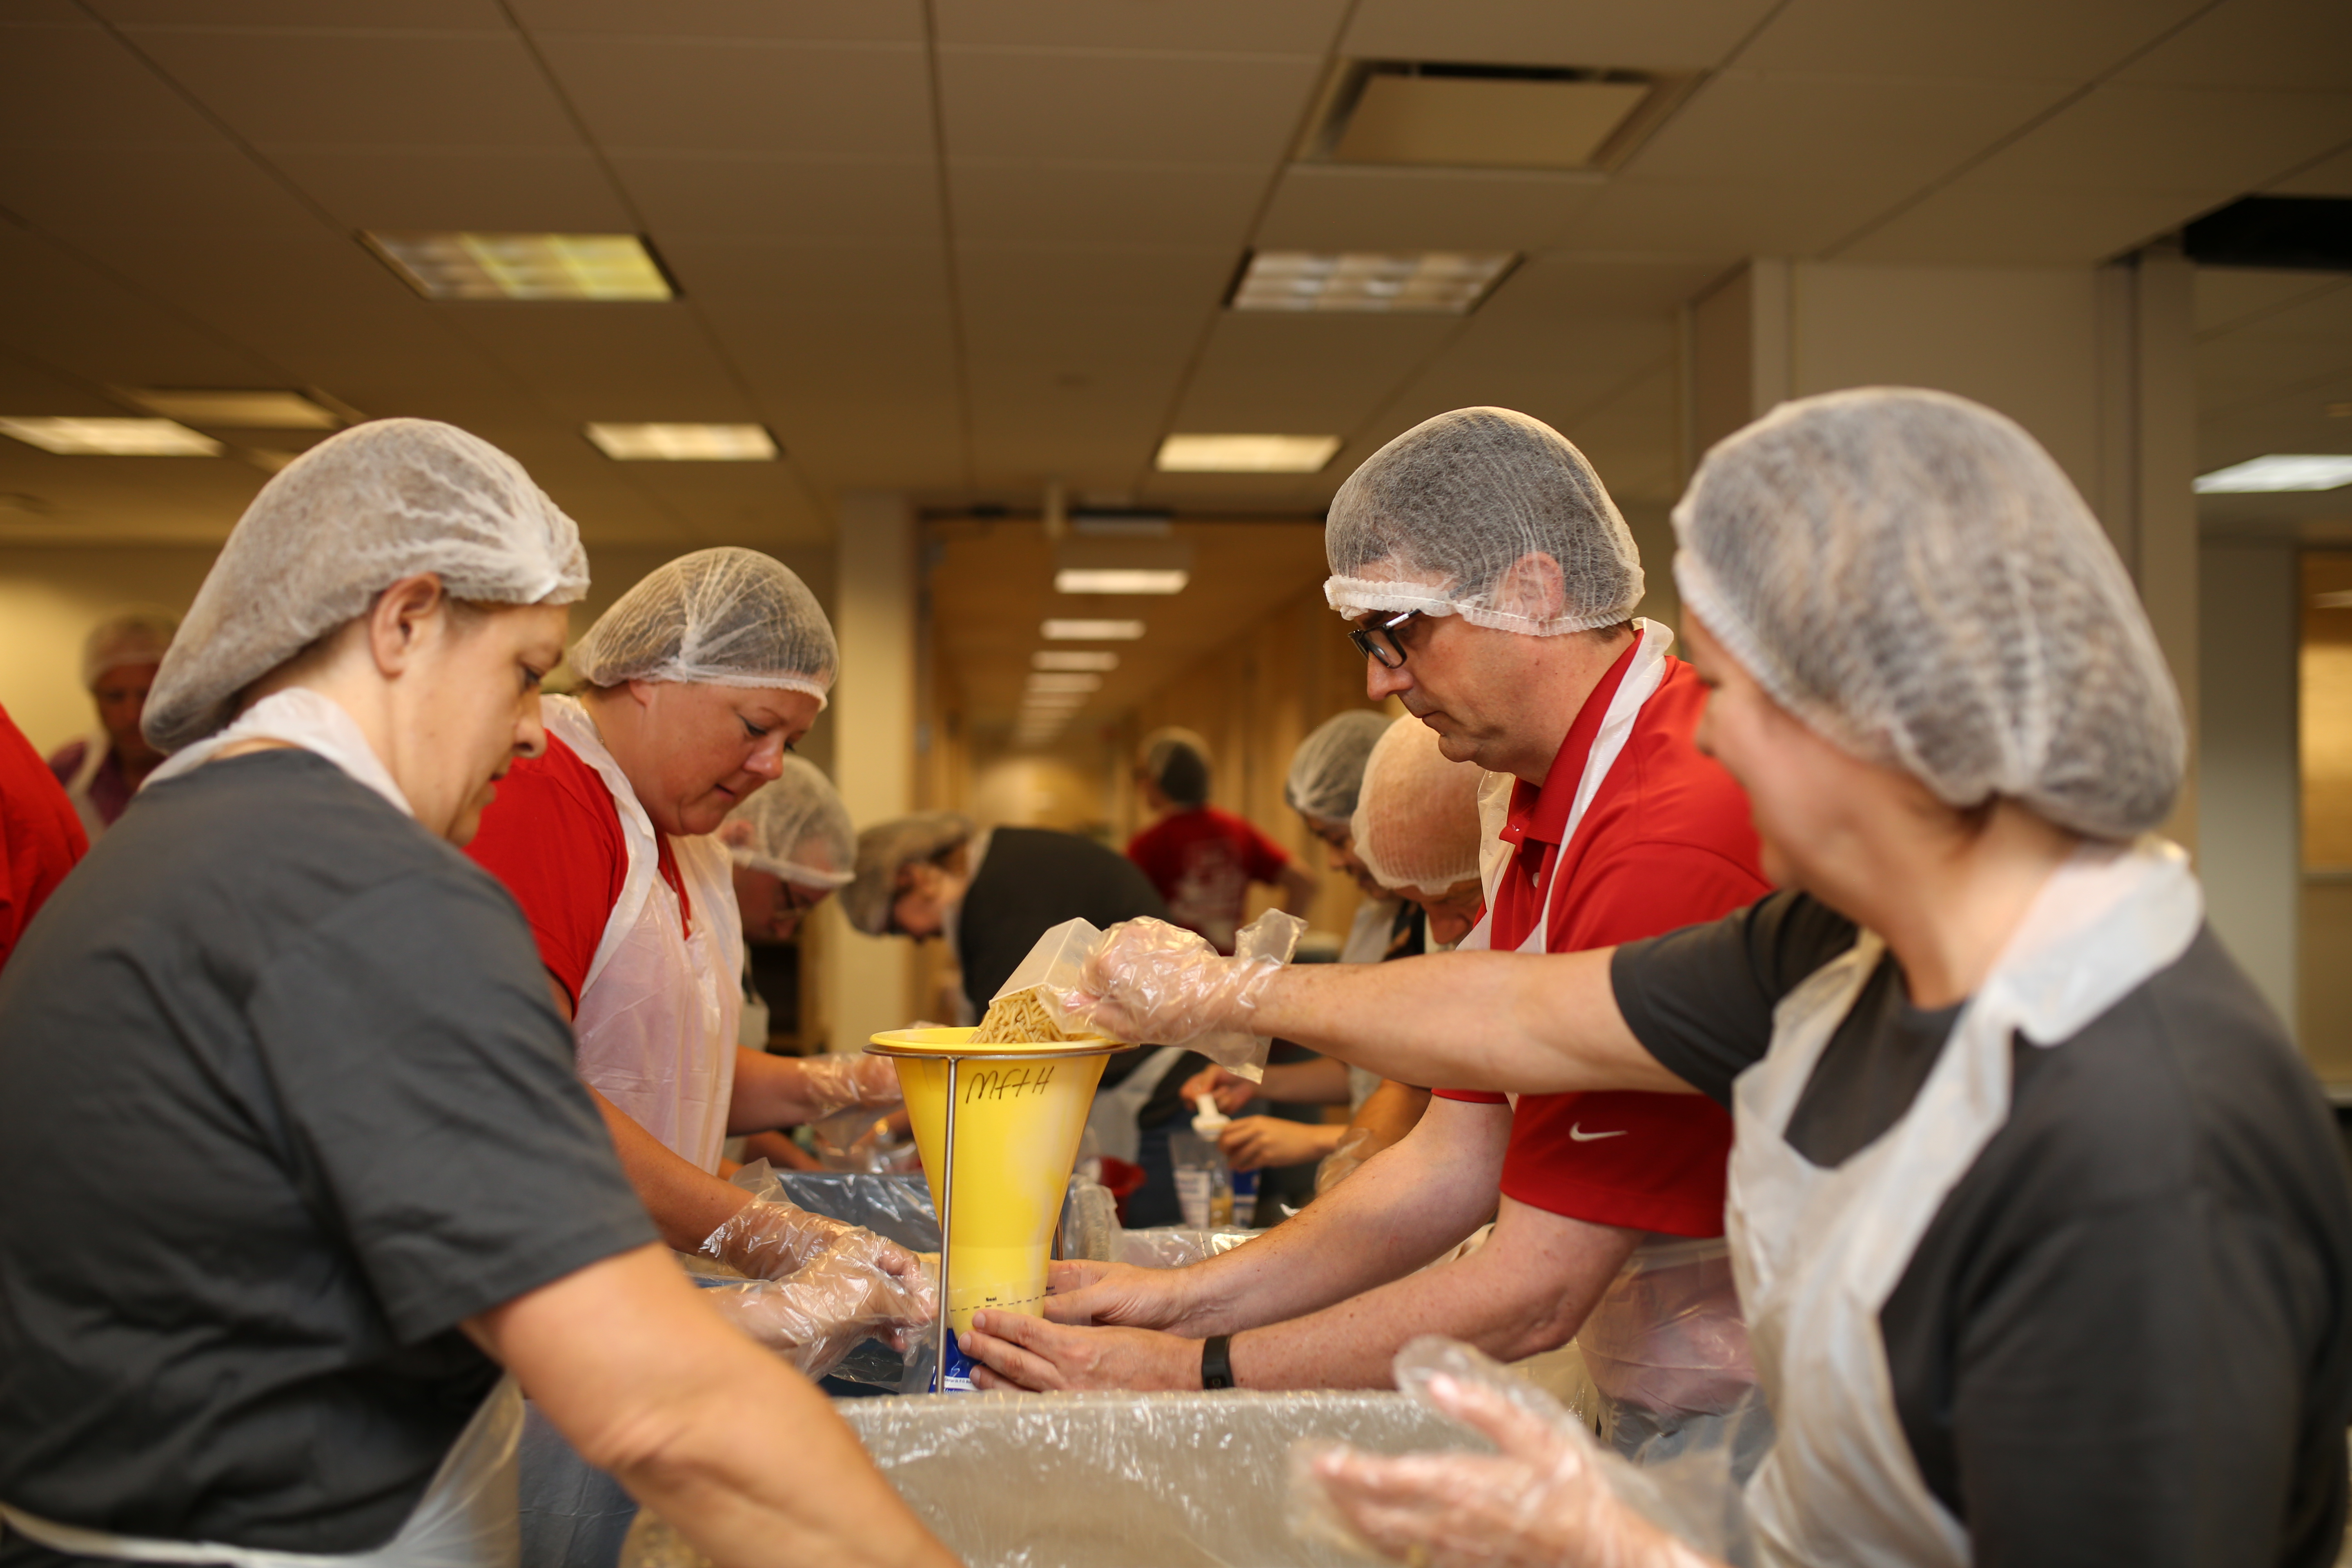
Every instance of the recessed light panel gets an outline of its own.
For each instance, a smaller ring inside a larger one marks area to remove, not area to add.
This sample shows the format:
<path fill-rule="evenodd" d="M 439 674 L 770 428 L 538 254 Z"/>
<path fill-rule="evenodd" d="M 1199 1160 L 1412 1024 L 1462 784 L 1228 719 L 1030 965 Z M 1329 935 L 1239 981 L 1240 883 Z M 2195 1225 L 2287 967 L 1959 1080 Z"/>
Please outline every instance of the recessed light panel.
<path fill-rule="evenodd" d="M 1118 595 L 1171 595 L 1181 592 L 1190 582 L 1187 570 L 1140 568 L 1075 568 L 1057 571 L 1055 579 L 1055 591 L 1062 594 Z"/>
<path fill-rule="evenodd" d="M 1161 442 L 1154 466 L 1162 472 L 1234 473 L 1314 473 L 1325 467 L 1342 443 L 1338 436 L 1217 434 L 1171 434 Z"/>
<path fill-rule="evenodd" d="M 128 394 L 141 405 L 173 420 L 223 428 L 304 429 L 336 429 L 341 422 L 334 413 L 299 393 L 285 391 L 140 389 Z"/>
<path fill-rule="evenodd" d="M 1042 650 L 1032 654 L 1032 668 L 1040 671 L 1077 671 L 1108 672 L 1117 669 L 1119 663 L 1118 654 L 1108 651 L 1076 650 Z"/>
<path fill-rule="evenodd" d="M 1121 641 L 1139 640 L 1145 635 L 1146 624 L 1138 619 L 1047 619 L 1041 624 L 1041 634 L 1045 640 L 1066 641 Z"/>
<path fill-rule="evenodd" d="M 1231 301 L 1233 310 L 1251 311 L 1346 311 L 1384 313 L 1465 314 L 1475 307 L 1516 261 L 1516 253 L 1321 253 L 1293 251 L 1255 252 Z"/>
<path fill-rule="evenodd" d="M 0 417 L 0 433 L 54 454 L 68 455 L 209 457 L 220 454 L 223 444 L 168 419 Z"/>
<path fill-rule="evenodd" d="M 776 459 L 779 450 L 768 431 L 761 425 L 637 424 L 592 423 L 585 427 L 587 437 L 606 456 L 616 460 L 718 461 L 768 461 Z"/>
<path fill-rule="evenodd" d="M 2232 493 L 2324 491 L 2352 484 L 2352 455 L 2266 455 L 2198 477 L 2193 484 L 2199 493 Z"/>
<path fill-rule="evenodd" d="M 1026 679 L 1024 690 L 1032 697 L 1051 694 L 1090 693 L 1100 689 L 1103 684 L 1102 676 L 1095 673 L 1034 671 Z"/>
<path fill-rule="evenodd" d="M 639 237 L 634 234 L 413 233 L 366 233 L 362 238 L 423 296 L 434 300 L 665 300 L 675 297 L 670 283 Z"/>

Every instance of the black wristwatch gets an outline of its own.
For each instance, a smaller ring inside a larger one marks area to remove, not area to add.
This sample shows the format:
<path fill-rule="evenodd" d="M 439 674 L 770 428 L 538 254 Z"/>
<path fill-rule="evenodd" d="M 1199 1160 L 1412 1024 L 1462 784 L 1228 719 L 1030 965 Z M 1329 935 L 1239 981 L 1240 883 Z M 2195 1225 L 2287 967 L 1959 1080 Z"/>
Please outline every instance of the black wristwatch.
<path fill-rule="evenodd" d="M 1201 1370 L 1202 1388 L 1208 1391 L 1229 1389 L 1235 1386 L 1230 1358 L 1231 1335 L 1221 1335 L 1209 1337 L 1202 1343 Z"/>

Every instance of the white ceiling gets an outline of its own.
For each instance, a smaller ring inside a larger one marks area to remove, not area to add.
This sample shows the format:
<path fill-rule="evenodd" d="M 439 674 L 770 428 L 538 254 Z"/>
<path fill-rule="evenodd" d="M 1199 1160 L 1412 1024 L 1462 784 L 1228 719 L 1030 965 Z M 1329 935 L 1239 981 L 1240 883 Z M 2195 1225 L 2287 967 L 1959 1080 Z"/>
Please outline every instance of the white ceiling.
<path fill-rule="evenodd" d="M 1080 494 L 1237 512 L 1311 512 L 1361 455 L 1426 415 L 1471 401 L 1523 406 L 1566 429 L 1630 501 L 1668 498 L 1675 486 L 1675 310 L 1748 254 L 1944 262 L 2092 263 L 2252 190 L 2352 195 L 2352 5 L 2326 0 L 0 0 L 0 415 L 127 413 L 110 386 L 318 387 L 362 412 L 451 418 L 514 450 L 600 543 L 819 542 L 842 488 L 908 488 L 934 505 L 1029 498 L 1053 475 Z M 1339 168 L 1289 161 L 1326 74 L 1351 57 L 1583 65 L 1709 73 L 1692 97 L 1619 171 L 1601 176 Z M 2325 450 L 2352 437 L 2324 404 L 2352 399 L 2352 299 L 2337 279 L 2246 274 L 2204 291 L 2209 457 L 2294 438 Z M 357 229 L 642 229 L 683 286 L 677 302 L 624 306 L 422 301 L 353 240 Z M 0 442 L 0 538 L 218 538 L 265 474 L 235 459 L 62 459 Z M 1516 248 L 1528 258 L 1477 314 L 1463 320 L 1236 316 L 1218 301 L 1251 247 Z M 1149 456 L 1170 429 L 1340 433 L 1348 443 L 1327 474 L 1289 479 L 1152 475 Z M 579 436 L 588 420 L 764 420 L 788 448 L 776 465 L 614 465 Z M 290 449 L 295 434 L 236 438 Z"/>

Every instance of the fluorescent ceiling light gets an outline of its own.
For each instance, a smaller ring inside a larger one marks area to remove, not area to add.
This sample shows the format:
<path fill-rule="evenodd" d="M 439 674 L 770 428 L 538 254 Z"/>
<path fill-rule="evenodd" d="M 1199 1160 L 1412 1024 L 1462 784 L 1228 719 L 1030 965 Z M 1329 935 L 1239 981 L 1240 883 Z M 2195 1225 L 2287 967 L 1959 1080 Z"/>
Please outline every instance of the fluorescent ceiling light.
<path fill-rule="evenodd" d="M 768 461 L 776 459 L 779 451 L 768 430 L 757 424 L 636 424 L 591 423 L 584 427 L 587 437 L 607 458 L 619 460 L 720 461 Z"/>
<path fill-rule="evenodd" d="M 2323 592 L 2314 596 L 2312 602 L 2313 607 L 2323 609 L 2338 609 L 2352 608 L 2352 591 L 2340 591 Z"/>
<path fill-rule="evenodd" d="M 306 429 L 336 429 L 342 422 L 333 412 L 297 392 L 280 391 L 164 389 L 138 389 L 128 395 L 142 406 L 174 420 L 223 428 Z"/>
<path fill-rule="evenodd" d="M 431 300 L 667 300 L 675 291 L 641 239 L 634 234 L 427 233 L 370 233 L 362 237 L 417 291 Z"/>
<path fill-rule="evenodd" d="M 1103 538 L 1168 538 L 1171 533 L 1172 519 L 1170 513 L 1127 510 L 1077 510 L 1071 512 L 1068 519 L 1071 531 L 1078 535 Z"/>
<path fill-rule="evenodd" d="M 1164 472 L 1234 473 L 1312 473 L 1321 470 L 1342 444 L 1337 436 L 1246 435 L 1243 434 L 1171 434 L 1163 440 L 1155 459 L 1155 468 Z"/>
<path fill-rule="evenodd" d="M 2352 483 L 2352 455 L 2266 455 L 2198 477 L 2193 484 L 2199 493 L 2236 493 L 2330 490 Z"/>
<path fill-rule="evenodd" d="M 1072 641 L 1125 641 L 1140 639 L 1145 634 L 1147 625 L 1139 619 L 1047 619 L 1041 624 L 1041 635 L 1047 640 Z"/>
<path fill-rule="evenodd" d="M 1411 254 L 1265 251 L 1254 253 L 1230 303 L 1234 310 L 1254 311 L 1333 311 L 1466 314 L 1486 296 L 1517 258 L 1515 253 L 1435 252 Z"/>
<path fill-rule="evenodd" d="M 172 456 L 217 456 L 223 449 L 223 444 L 168 419 L 37 417 L 16 418 L 0 417 L 0 433 L 52 453 L 65 455 Z"/>
<path fill-rule="evenodd" d="M 1140 568 L 1066 568 L 1055 572 L 1055 590 L 1065 595 L 1171 595 L 1181 592 L 1189 583 L 1189 573 L 1185 570 Z"/>
<path fill-rule="evenodd" d="M 1063 693 L 1087 693 L 1099 690 L 1103 684 L 1102 676 L 1092 673 L 1067 673 L 1039 671 L 1031 673 L 1026 679 L 1024 689 L 1032 696 Z"/>
<path fill-rule="evenodd" d="M 1116 652 L 1084 650 L 1041 650 L 1032 654 L 1032 668 L 1041 671 L 1083 671 L 1109 672 L 1118 668 L 1119 658 Z"/>

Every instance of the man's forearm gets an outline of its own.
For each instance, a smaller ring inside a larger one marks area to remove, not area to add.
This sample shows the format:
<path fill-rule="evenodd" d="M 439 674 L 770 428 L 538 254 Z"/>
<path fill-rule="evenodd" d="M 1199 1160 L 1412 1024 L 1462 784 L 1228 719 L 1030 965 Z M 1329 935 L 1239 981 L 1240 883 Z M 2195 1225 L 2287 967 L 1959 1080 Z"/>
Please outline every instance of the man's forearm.
<path fill-rule="evenodd" d="M 676 1250 L 692 1253 L 728 1218 L 751 1199 L 750 1194 L 701 1170 L 672 1152 L 593 1088 L 589 1091 L 610 1132 L 625 1174 L 656 1224 L 665 1244 Z"/>

